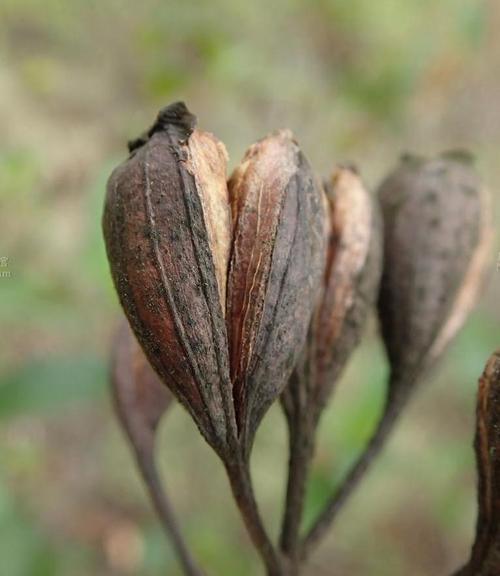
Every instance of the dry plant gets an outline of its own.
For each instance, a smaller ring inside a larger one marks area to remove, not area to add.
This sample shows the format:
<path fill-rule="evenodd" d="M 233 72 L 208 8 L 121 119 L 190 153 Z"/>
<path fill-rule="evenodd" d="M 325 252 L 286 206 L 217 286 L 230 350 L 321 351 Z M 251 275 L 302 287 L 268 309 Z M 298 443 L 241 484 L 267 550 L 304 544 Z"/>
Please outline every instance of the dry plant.
<path fill-rule="evenodd" d="M 213 135 L 196 129 L 196 119 L 181 102 L 163 108 L 150 130 L 129 144 L 130 156 L 109 178 L 103 221 L 104 236 L 113 280 L 128 322 L 121 326 L 114 343 L 112 380 L 115 404 L 153 502 L 187 576 L 204 574 L 188 550 L 155 463 L 155 434 L 159 421 L 175 397 L 188 411 L 204 438 L 222 460 L 240 513 L 269 576 L 297 576 L 384 445 L 409 398 L 443 354 L 473 308 L 487 262 L 491 236 L 486 193 L 469 155 L 463 152 L 446 153 L 431 159 L 406 156 L 381 185 L 375 200 L 370 196 L 355 168 L 339 166 L 324 183 L 317 179 L 293 135 L 287 130 L 275 132 L 250 147 L 228 181 L 226 175 L 227 151 Z M 367 446 L 306 534 L 301 530 L 306 486 L 314 453 L 319 421 L 347 362 L 359 342 L 369 312 L 376 307 L 390 366 L 386 400 L 379 423 Z M 500 356 L 498 351 L 490 360 L 480 381 L 477 415 L 476 450 L 479 475 L 477 536 L 469 563 L 456 575 L 499 576 L 500 567 Z M 249 464 L 255 432 L 270 405 L 280 398 L 289 428 L 289 470 L 281 536 L 278 546 L 270 538 L 255 499 Z"/>

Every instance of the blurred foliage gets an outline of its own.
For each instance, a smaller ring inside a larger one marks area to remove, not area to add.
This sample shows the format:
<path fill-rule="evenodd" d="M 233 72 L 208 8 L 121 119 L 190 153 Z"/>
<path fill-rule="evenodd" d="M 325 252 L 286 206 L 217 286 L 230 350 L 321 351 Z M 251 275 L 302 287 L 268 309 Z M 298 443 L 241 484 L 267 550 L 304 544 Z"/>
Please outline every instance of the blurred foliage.
<path fill-rule="evenodd" d="M 120 2 L 113 0 L 4 0 L 0 7 L 0 231 L 0 256 L 8 256 L 8 277 L 0 278 L 0 322 L 3 337 L 0 352 L 0 572 L 13 576 L 145 575 L 179 574 L 175 559 L 157 524 L 106 397 L 107 346 L 119 312 L 109 276 L 100 231 L 100 212 L 108 172 L 125 155 L 125 142 L 149 124 L 160 106 L 178 98 L 186 100 L 204 126 L 226 142 L 234 166 L 248 144 L 274 128 L 292 127 L 316 169 L 326 175 L 337 161 L 356 160 L 372 189 L 404 149 L 428 153 L 455 147 L 472 147 L 494 196 L 493 219 L 498 226 L 498 141 L 500 77 L 499 4 L 493 0 L 378 0 L 286 0 L 247 2 L 241 0 Z M 493 263 L 490 281 L 478 309 L 437 373 L 415 399 L 392 441 L 311 565 L 311 574 L 409 576 L 449 572 L 466 558 L 475 516 L 472 440 L 475 383 L 489 354 L 498 343 L 498 282 Z M 182 411 L 175 408 L 162 429 L 162 464 L 188 539 L 209 574 L 258 574 L 258 564 L 229 495 L 223 471 Z M 310 522 L 369 436 L 381 405 L 387 369 L 374 322 L 322 421 L 321 439 L 308 497 L 306 523 Z M 273 408 L 258 435 L 253 464 L 259 499 L 273 533 L 278 531 L 286 462 L 286 430 L 278 407 Z"/>
<path fill-rule="evenodd" d="M 68 403 L 89 399 L 94 400 L 105 390 L 106 372 L 101 361 L 94 357 L 86 358 L 79 356 L 75 358 L 64 356 L 26 363 L 9 375 L 4 375 L 0 389 L 0 418 L 11 418 L 21 414 L 37 412 L 58 411 Z M 71 386 L 68 386 L 68 378 L 71 374 Z"/>

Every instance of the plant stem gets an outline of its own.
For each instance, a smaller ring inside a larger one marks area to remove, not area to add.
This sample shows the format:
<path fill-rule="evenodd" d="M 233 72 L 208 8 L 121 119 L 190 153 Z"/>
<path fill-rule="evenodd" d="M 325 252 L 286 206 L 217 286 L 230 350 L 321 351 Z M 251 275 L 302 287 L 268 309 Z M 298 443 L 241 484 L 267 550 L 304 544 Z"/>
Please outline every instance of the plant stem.
<path fill-rule="evenodd" d="M 267 533 L 261 518 L 255 498 L 250 475 L 248 463 L 239 455 L 236 459 L 226 464 L 226 469 L 234 497 L 253 543 L 265 564 L 268 576 L 284 576 L 286 573 L 281 560 Z"/>
<path fill-rule="evenodd" d="M 478 511 L 476 525 L 476 534 L 469 561 L 463 568 L 456 572 L 453 576 L 495 576 L 500 574 L 500 349 L 489 360 L 479 381 L 476 410 L 475 452 L 478 477 L 477 488 Z"/>
<path fill-rule="evenodd" d="M 188 548 L 180 531 L 178 523 L 173 507 L 160 479 L 157 467 L 155 463 L 153 453 L 148 453 L 136 452 L 138 465 L 156 511 L 160 519 L 162 525 L 171 543 L 184 572 L 186 576 L 204 576 L 204 573 L 194 560 Z"/>
<path fill-rule="evenodd" d="M 303 541 L 300 553 L 300 557 L 302 561 L 306 560 L 314 549 L 319 543 L 331 526 L 342 506 L 357 486 L 372 463 L 381 451 L 395 424 L 401 408 L 408 395 L 399 394 L 396 396 L 388 395 L 382 417 L 374 433 L 364 451 L 360 456 L 338 490 L 334 493 L 308 533 Z"/>
<path fill-rule="evenodd" d="M 298 559 L 300 531 L 303 513 L 306 491 L 306 486 L 311 463 L 314 453 L 315 444 L 314 440 L 315 434 L 315 425 L 309 422 L 306 416 L 299 414 L 292 422 L 289 421 L 289 454 L 288 479 L 284 514 L 280 542 L 281 550 L 290 560 L 293 565 L 298 565 Z"/>

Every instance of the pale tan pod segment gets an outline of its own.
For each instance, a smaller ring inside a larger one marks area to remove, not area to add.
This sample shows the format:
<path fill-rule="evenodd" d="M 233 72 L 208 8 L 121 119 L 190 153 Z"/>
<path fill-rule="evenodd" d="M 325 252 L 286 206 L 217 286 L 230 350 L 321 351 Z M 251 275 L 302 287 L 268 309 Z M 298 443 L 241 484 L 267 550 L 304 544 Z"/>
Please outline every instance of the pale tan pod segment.
<path fill-rule="evenodd" d="M 257 335 L 262 307 L 261 302 L 267 286 L 267 282 L 259 283 L 255 281 L 264 270 L 264 277 L 271 267 L 272 249 L 269 240 L 273 237 L 278 225 L 278 215 L 281 209 L 282 199 L 290 180 L 297 169 L 297 160 L 298 146 L 290 130 L 279 130 L 250 146 L 240 164 L 235 169 L 228 183 L 234 228 L 233 263 L 235 270 L 241 260 L 249 259 L 248 268 L 253 269 L 253 275 L 244 279 L 247 290 L 238 314 L 240 318 L 237 328 L 231 333 L 240 346 L 247 334 L 246 346 L 240 350 L 241 354 L 239 359 L 240 373 L 246 373 L 253 357 L 254 346 Z M 255 238 L 250 255 L 240 253 L 240 239 L 244 231 L 238 224 L 239 213 L 254 209 L 257 219 L 254 232 Z M 247 323 L 248 315 L 254 313 L 251 330 Z"/>
<path fill-rule="evenodd" d="M 451 340 L 460 329 L 474 306 L 481 288 L 485 269 L 490 259 L 490 255 L 494 234 L 493 228 L 490 217 L 491 198 L 489 192 L 486 188 L 482 188 L 480 193 L 481 209 L 480 236 L 478 244 L 473 254 L 462 285 L 457 295 L 448 319 L 439 333 L 430 351 L 430 360 L 439 357 Z"/>
<path fill-rule="evenodd" d="M 197 190 L 201 200 L 208 237 L 214 263 L 222 312 L 225 317 L 226 305 L 226 285 L 231 243 L 231 218 L 226 174 L 228 155 L 224 144 L 210 133 L 198 130 L 194 130 L 188 141 L 189 154 L 186 163 L 189 172 L 194 176 Z"/>
<path fill-rule="evenodd" d="M 333 195 L 327 194 L 329 206 L 331 229 L 330 233 L 333 239 L 337 238 L 341 245 L 334 245 L 327 264 L 326 281 L 330 280 L 332 272 L 335 271 L 335 284 L 332 288 L 335 293 L 334 301 L 339 305 L 334 306 L 333 315 L 330 319 L 328 334 L 324 335 L 330 344 L 335 342 L 342 330 L 344 319 L 354 303 L 356 283 L 352 281 L 362 270 L 365 265 L 369 253 L 372 227 L 373 211 L 369 196 L 360 178 L 353 170 L 345 168 L 338 168 L 332 175 L 330 183 L 333 189 Z"/>
<path fill-rule="evenodd" d="M 296 169 L 295 155 L 298 149 L 292 131 L 285 129 L 275 132 L 250 146 L 241 162 L 235 169 L 229 181 L 230 199 L 233 218 L 236 223 L 239 207 L 247 197 L 257 197 L 257 211 L 260 207 L 260 196 L 262 192 L 262 183 L 265 179 L 274 178 L 275 190 L 283 191 Z M 247 174 L 249 167 L 254 168 L 254 161 L 259 155 L 259 169 Z M 292 148 L 286 144 L 291 141 L 296 145 Z"/>

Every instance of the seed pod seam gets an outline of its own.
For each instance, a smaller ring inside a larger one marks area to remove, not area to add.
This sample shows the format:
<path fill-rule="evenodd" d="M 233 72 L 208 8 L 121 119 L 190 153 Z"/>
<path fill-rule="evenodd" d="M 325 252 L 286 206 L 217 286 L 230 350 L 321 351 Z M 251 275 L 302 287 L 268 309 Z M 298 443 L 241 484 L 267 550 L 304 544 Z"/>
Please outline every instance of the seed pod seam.
<path fill-rule="evenodd" d="M 176 304 L 171 292 L 171 287 L 167 277 L 163 262 L 160 254 L 157 235 L 152 233 L 151 239 L 157 263 L 159 268 L 163 286 L 170 307 L 178 338 L 181 343 L 189 363 L 193 377 L 198 382 L 202 382 L 201 373 L 194 354 L 186 337 L 184 328 L 180 319 Z M 156 229 L 156 223 L 151 198 L 151 191 L 149 173 L 149 165 L 147 157 L 149 151 L 145 150 L 144 170 L 145 186 L 145 199 L 146 213 L 152 230 Z M 204 386 L 199 386 L 199 392 L 207 414 L 209 413 Z M 215 439 L 217 435 L 212 418 L 207 418 Z"/>
<path fill-rule="evenodd" d="M 206 269 L 204 265 L 201 265 L 200 257 L 210 262 L 215 277 L 215 266 L 211 252 L 200 245 L 197 234 L 193 234 L 191 237 L 195 256 L 201 278 L 201 289 L 206 303 L 212 329 L 212 336 L 222 341 L 216 342 L 216 352 L 215 356 L 219 374 L 217 382 L 226 415 L 226 424 L 230 427 L 226 430 L 226 434 L 231 436 L 226 440 L 234 439 L 236 432 L 236 423 L 233 399 L 232 396 L 232 384 L 229 377 L 229 368 L 227 365 L 224 373 L 224 366 L 221 366 L 221 358 L 220 349 L 228 350 L 228 343 L 226 332 L 225 323 L 218 327 L 215 320 L 213 307 L 209 304 L 210 300 L 220 303 L 219 293 L 209 295 L 208 291 L 212 286 L 210 280 L 206 275 Z M 181 178 L 185 185 L 185 190 L 192 190 L 186 180 L 188 176 L 192 179 L 197 198 L 200 203 L 200 217 L 206 233 L 208 234 L 207 228 L 200 196 L 197 190 L 196 181 L 193 175 L 187 171 L 181 170 L 181 166 L 179 162 L 178 168 Z M 183 196 L 184 204 L 192 230 L 195 229 L 193 207 L 184 193 Z M 224 387 L 228 386 L 228 390 Z M 222 307 L 221 314 L 222 320 Z"/>

